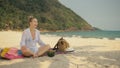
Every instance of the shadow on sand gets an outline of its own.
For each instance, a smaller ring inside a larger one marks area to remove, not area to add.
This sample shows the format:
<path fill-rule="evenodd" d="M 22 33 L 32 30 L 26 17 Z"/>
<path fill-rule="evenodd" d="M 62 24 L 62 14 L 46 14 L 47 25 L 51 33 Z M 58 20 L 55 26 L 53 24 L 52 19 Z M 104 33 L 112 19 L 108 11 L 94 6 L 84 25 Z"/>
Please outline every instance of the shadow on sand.
<path fill-rule="evenodd" d="M 46 56 L 33 59 L 31 58 L 27 58 L 18 60 L 19 59 L 13 60 L 2 60 L 1 58 L 0 63 L 0 68 L 71 68 L 70 65 L 70 60 L 65 56 L 68 55 L 66 56 L 72 55 L 76 57 L 85 57 L 87 62 L 95 63 L 103 66 L 105 66 L 101 68 L 112 68 L 108 66 L 113 65 L 118 66 L 115 68 L 120 68 L 120 50 L 116 51 L 104 51 L 100 52 L 96 51 L 90 51 L 95 48 L 105 47 L 103 46 L 91 46 L 93 45 L 89 46 L 90 45 L 86 46 L 82 46 L 74 48 L 77 50 L 75 52 L 68 54 L 59 54 L 52 58 Z M 76 67 L 76 66 L 73 68 L 80 68 L 80 66 Z M 89 66 L 83 65 L 87 68 Z M 19 61 L 21 60 L 21 62 Z M 15 63 L 12 63 L 13 62 Z"/>
<path fill-rule="evenodd" d="M 109 68 L 109 65 L 113 65 L 118 66 L 115 68 L 120 68 L 120 50 L 112 51 L 104 51 L 100 52 L 96 51 L 90 51 L 95 48 L 105 47 L 103 46 L 82 46 L 80 47 L 76 47 L 75 49 L 79 51 L 75 52 L 77 53 L 72 53 L 73 55 L 82 57 L 86 57 L 87 59 L 87 61 L 101 65 L 105 67 L 105 68 Z M 81 49 L 79 50 L 77 49 Z"/>

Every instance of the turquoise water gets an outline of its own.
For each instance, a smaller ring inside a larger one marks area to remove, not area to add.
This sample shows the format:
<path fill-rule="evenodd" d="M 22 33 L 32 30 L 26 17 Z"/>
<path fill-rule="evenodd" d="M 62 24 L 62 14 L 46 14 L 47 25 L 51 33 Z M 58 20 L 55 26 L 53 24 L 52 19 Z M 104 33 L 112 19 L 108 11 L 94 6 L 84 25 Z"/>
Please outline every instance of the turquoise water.
<path fill-rule="evenodd" d="M 78 36 L 86 38 L 108 38 L 112 39 L 116 38 L 120 38 L 120 31 L 74 31 L 70 32 L 46 32 L 41 34 L 48 34 L 53 35 L 64 36 L 62 37 L 67 36 L 71 36 L 69 37 L 74 36 Z"/>

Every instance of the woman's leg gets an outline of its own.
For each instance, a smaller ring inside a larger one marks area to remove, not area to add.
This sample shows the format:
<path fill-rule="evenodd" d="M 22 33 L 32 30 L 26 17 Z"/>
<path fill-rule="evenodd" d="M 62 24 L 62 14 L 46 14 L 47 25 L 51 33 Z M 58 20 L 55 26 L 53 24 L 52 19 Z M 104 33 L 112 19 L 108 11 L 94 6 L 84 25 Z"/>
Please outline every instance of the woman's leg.
<path fill-rule="evenodd" d="M 41 56 L 42 55 L 50 49 L 50 45 L 47 44 L 47 45 L 39 47 L 37 54 L 39 56 Z"/>
<path fill-rule="evenodd" d="M 21 49 L 23 55 L 27 57 L 34 56 L 34 53 L 27 48 L 26 46 L 22 46 Z"/>

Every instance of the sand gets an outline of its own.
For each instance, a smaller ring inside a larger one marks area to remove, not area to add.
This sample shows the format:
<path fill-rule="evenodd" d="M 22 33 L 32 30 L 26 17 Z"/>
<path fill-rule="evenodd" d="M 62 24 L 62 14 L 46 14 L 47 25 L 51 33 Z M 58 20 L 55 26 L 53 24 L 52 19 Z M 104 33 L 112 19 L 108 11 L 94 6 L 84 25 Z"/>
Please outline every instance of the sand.
<path fill-rule="evenodd" d="M 0 68 L 120 68 L 120 39 L 113 40 L 105 38 L 101 39 L 93 38 L 84 38 L 78 37 L 72 36 L 74 37 L 64 37 L 69 43 L 71 47 L 72 47 L 76 50 L 74 52 L 66 54 L 62 54 L 56 55 L 53 57 L 52 58 L 50 57 L 45 56 L 33 59 L 33 58 L 16 59 L 14 60 L 6 60 L 0 59 Z M 7 31 L 1 31 L 0 34 L 0 48 L 9 47 L 15 47 L 20 48 L 20 46 L 19 45 L 22 33 L 23 32 Z M 47 34 L 45 35 L 41 35 L 41 39 L 46 43 L 50 44 L 52 48 L 54 46 L 60 37 L 60 36 L 47 35 Z"/>

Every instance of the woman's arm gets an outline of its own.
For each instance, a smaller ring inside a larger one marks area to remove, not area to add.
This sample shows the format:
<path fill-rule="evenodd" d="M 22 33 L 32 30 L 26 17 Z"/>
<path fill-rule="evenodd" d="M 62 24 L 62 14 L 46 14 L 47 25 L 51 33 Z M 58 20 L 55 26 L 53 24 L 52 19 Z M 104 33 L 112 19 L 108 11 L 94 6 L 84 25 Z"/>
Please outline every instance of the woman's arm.
<path fill-rule="evenodd" d="M 42 46 L 46 45 L 40 38 L 40 31 L 38 34 L 38 44 Z"/>
<path fill-rule="evenodd" d="M 25 30 L 22 35 L 21 41 L 20 44 L 21 48 L 23 46 L 25 46 L 26 35 Z"/>
<path fill-rule="evenodd" d="M 25 31 L 24 31 L 22 35 L 21 42 L 20 41 L 21 50 L 24 56 L 34 56 L 34 53 L 27 48 L 25 43 L 26 41 L 26 35 L 27 35 Z"/>

